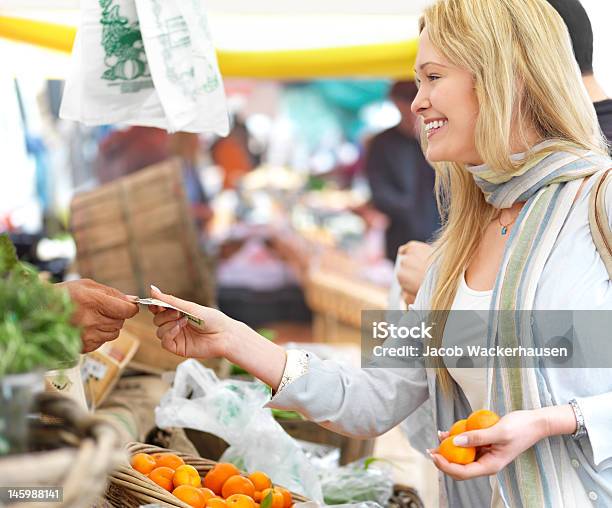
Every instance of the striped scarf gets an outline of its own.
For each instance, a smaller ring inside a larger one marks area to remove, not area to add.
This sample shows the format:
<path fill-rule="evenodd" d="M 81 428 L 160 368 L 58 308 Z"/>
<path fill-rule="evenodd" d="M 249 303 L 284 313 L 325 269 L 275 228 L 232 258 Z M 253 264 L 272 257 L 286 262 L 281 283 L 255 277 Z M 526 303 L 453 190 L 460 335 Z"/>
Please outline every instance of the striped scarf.
<path fill-rule="evenodd" d="M 564 142 L 546 141 L 534 147 L 533 152 L 544 152 L 522 167 L 518 174 L 510 176 L 497 173 L 484 166 L 468 168 L 489 203 L 497 208 L 507 208 L 518 202 L 526 202 L 517 219 L 507 244 L 492 298 L 488 338 L 488 346 L 519 347 L 535 347 L 534 339 L 528 313 L 518 311 L 534 309 L 536 291 L 542 271 L 573 204 L 584 178 L 590 176 L 609 165 L 609 158 Z M 563 498 L 560 479 L 559 458 L 551 439 L 544 439 L 520 455 L 497 475 L 503 497 L 509 506 L 540 507 L 557 508 L 567 506 Z M 498 358 L 488 370 L 489 404 L 499 415 L 522 409 L 534 409 L 553 404 L 542 373 L 539 368 L 499 368 Z M 551 143 L 567 147 L 563 151 L 545 152 Z"/>

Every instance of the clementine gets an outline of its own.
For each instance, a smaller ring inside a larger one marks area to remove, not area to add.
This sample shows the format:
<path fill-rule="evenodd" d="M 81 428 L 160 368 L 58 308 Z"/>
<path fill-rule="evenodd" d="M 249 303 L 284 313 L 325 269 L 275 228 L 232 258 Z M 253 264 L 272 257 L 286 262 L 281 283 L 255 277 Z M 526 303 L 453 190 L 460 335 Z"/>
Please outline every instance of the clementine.
<path fill-rule="evenodd" d="M 145 453 L 138 453 L 131 457 L 131 466 L 136 470 L 145 475 L 148 475 L 156 466 L 156 462 L 154 458 L 150 455 Z"/>
<path fill-rule="evenodd" d="M 222 497 L 227 498 L 235 494 L 244 494 L 252 498 L 256 489 L 250 479 L 240 475 L 234 475 L 225 481 L 222 487 Z"/>
<path fill-rule="evenodd" d="M 166 490 L 171 491 L 173 490 L 173 482 L 174 470 L 168 467 L 162 466 L 154 469 L 149 473 L 148 477 L 154 482 Z"/>
<path fill-rule="evenodd" d="M 201 491 L 204 496 L 206 501 L 209 499 L 217 497 L 213 491 L 208 488 L 202 487 L 200 487 L 199 490 Z"/>
<path fill-rule="evenodd" d="M 283 494 L 284 502 L 284 508 L 290 508 L 290 507 L 293 503 L 292 496 L 290 491 L 284 488 L 280 487 L 275 487 L 275 489 L 279 491 Z"/>
<path fill-rule="evenodd" d="M 193 508 L 204 508 L 206 505 L 206 500 L 203 493 L 197 488 L 193 486 L 189 485 L 180 485 L 173 490 L 172 494 Z"/>
<path fill-rule="evenodd" d="M 241 474 L 237 467 L 230 463 L 218 463 L 204 476 L 204 487 L 211 489 L 215 494 L 220 495 L 222 490 L 222 487 L 226 480 L 235 475 Z"/>
<path fill-rule="evenodd" d="M 256 472 L 251 473 L 248 477 L 254 485 L 256 491 L 261 491 L 267 488 L 271 488 L 272 484 L 271 480 L 268 475 L 263 472 L 259 471 L 254 471 Z"/>
<path fill-rule="evenodd" d="M 494 412 L 489 410 L 483 409 L 475 411 L 467 418 L 466 426 L 466 430 L 470 431 L 473 430 L 484 429 L 492 426 L 498 422 L 501 418 Z"/>
<path fill-rule="evenodd" d="M 466 419 L 462 419 L 457 421 L 453 424 L 449 430 L 449 435 L 457 435 L 467 431 L 466 426 L 467 421 Z"/>
<path fill-rule="evenodd" d="M 233 494 L 226 499 L 226 503 L 228 508 L 255 508 L 255 503 L 253 499 L 249 496 L 244 494 Z"/>
<path fill-rule="evenodd" d="M 211 498 L 206 501 L 206 508 L 227 508 L 227 505 L 225 500 L 221 498 L 217 497 L 213 498 Z"/>
<path fill-rule="evenodd" d="M 201 487 L 201 479 L 199 474 L 197 470 L 193 466 L 189 465 L 180 465 L 176 470 L 173 477 L 173 483 L 175 487 L 182 485 L 190 485 L 194 487 Z"/>
<path fill-rule="evenodd" d="M 264 504 L 266 499 L 268 495 L 272 495 L 272 502 L 269 508 L 284 508 L 284 503 L 285 503 L 283 494 L 275 488 L 269 488 L 262 491 L 261 495 L 262 497 L 261 504 Z"/>
<path fill-rule="evenodd" d="M 156 461 L 157 467 L 169 467 L 175 470 L 179 468 L 180 466 L 185 464 L 184 460 L 178 456 L 174 454 L 170 453 L 157 453 L 153 455 Z"/>
<path fill-rule="evenodd" d="M 476 453 L 476 447 L 462 447 L 458 446 L 453 443 L 454 436 L 449 436 L 441 442 L 437 451 L 450 462 L 464 465 L 474 461 Z"/>

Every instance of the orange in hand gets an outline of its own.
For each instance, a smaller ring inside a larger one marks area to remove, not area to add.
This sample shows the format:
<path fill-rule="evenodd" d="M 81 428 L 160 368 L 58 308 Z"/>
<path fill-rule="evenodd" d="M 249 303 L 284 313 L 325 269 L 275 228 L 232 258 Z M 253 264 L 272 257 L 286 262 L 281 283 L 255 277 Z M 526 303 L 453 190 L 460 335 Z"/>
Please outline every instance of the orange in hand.
<path fill-rule="evenodd" d="M 154 458 L 150 455 L 145 453 L 138 453 L 131 457 L 131 466 L 136 470 L 145 475 L 148 475 L 152 470 L 156 468 L 156 462 Z"/>
<path fill-rule="evenodd" d="M 276 488 L 268 488 L 261 492 L 261 504 L 263 504 L 268 495 L 272 495 L 272 503 L 269 508 L 284 508 L 285 501 L 282 493 Z"/>
<path fill-rule="evenodd" d="M 172 480 L 175 473 L 174 470 L 168 467 L 163 466 L 154 469 L 149 473 L 148 477 L 154 482 L 166 490 L 171 491 L 173 490 L 173 482 Z"/>
<path fill-rule="evenodd" d="M 204 508 L 206 505 L 206 500 L 203 493 L 197 488 L 190 485 L 180 485 L 173 490 L 172 494 L 193 508 Z"/>
<path fill-rule="evenodd" d="M 498 422 L 501 418 L 494 412 L 489 410 L 483 409 L 475 411 L 467 418 L 466 425 L 466 429 L 467 431 L 483 429 L 488 428 L 492 426 Z"/>
<path fill-rule="evenodd" d="M 226 499 L 226 503 L 228 508 L 256 508 L 256 503 L 252 498 L 247 495 L 243 494 L 235 494 L 230 496 Z"/>
<path fill-rule="evenodd" d="M 466 427 L 467 419 L 462 419 L 457 421 L 453 424 L 449 430 L 449 435 L 457 435 L 466 432 L 467 428 Z"/>
<path fill-rule="evenodd" d="M 156 461 L 157 467 L 169 467 L 172 469 L 177 470 L 180 466 L 185 464 L 184 460 L 178 456 L 174 454 L 170 453 L 157 453 L 152 456 Z"/>
<path fill-rule="evenodd" d="M 222 497 L 227 498 L 235 494 L 244 494 L 252 498 L 254 496 L 255 488 L 251 480 L 243 476 L 239 475 L 234 475 L 225 481 L 222 487 Z"/>
<path fill-rule="evenodd" d="M 267 488 L 271 488 L 272 484 L 271 480 L 268 475 L 263 472 L 259 471 L 254 471 L 256 472 L 251 473 L 248 477 L 254 485 L 256 491 L 262 491 Z"/>
<path fill-rule="evenodd" d="M 176 470 L 174 474 L 173 481 L 174 486 L 177 487 L 181 485 L 190 485 L 194 487 L 201 487 L 201 479 L 199 474 L 197 470 L 193 466 L 189 465 L 180 465 Z"/>
<path fill-rule="evenodd" d="M 454 436 L 449 436 L 441 442 L 437 451 L 450 462 L 464 465 L 473 462 L 475 459 L 476 451 L 476 447 L 464 447 L 458 446 L 453 443 Z"/>
<path fill-rule="evenodd" d="M 218 463 L 204 476 L 204 487 L 211 489 L 215 494 L 220 495 L 222 490 L 223 484 L 232 476 L 241 474 L 237 467 L 230 463 Z"/>

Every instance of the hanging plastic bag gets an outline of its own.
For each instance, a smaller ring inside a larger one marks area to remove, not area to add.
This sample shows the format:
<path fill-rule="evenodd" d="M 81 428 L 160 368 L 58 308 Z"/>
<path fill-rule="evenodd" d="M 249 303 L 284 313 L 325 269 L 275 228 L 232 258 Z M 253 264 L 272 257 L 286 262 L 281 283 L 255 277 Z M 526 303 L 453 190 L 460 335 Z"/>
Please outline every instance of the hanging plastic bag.
<path fill-rule="evenodd" d="M 239 468 L 249 471 L 262 470 L 277 483 L 318 502 L 322 501 L 321 487 L 317 472 L 308 460 L 298 444 L 273 418 L 271 410 L 263 407 L 270 399 L 269 388 L 261 383 L 232 380 L 219 380 L 213 371 L 205 367 L 195 360 L 189 359 L 180 364 L 177 368 L 172 388 L 163 396 L 156 410 L 156 422 L 159 427 L 185 427 L 199 430 L 219 436 L 230 445 L 220 460 L 235 463 Z"/>
<path fill-rule="evenodd" d="M 139 0 L 138 4 L 133 0 L 81 0 L 81 20 L 72 54 L 71 71 L 65 87 L 60 113 L 61 118 L 78 121 L 88 125 L 121 124 L 158 127 L 173 132 L 178 131 L 197 132 L 212 131 L 225 136 L 229 131 L 229 121 L 223 88 L 201 1 L 194 0 Z"/>

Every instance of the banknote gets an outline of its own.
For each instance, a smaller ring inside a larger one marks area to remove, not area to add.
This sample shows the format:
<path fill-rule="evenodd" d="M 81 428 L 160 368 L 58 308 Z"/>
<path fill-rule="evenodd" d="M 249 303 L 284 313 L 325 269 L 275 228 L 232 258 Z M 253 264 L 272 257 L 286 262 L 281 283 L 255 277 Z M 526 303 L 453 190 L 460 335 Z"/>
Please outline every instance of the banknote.
<path fill-rule="evenodd" d="M 195 316 L 175 307 L 170 304 L 154 298 L 137 298 L 136 303 L 149 306 L 149 305 L 153 305 L 179 311 L 182 315 L 186 316 L 188 320 L 202 328 L 204 323 L 202 319 Z"/>

